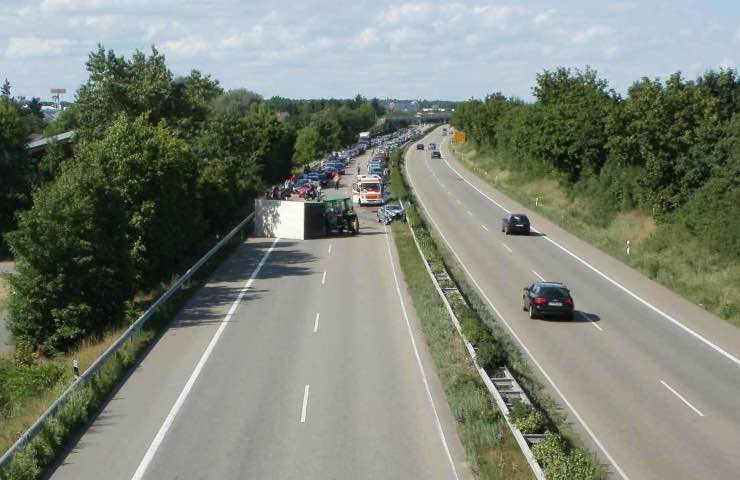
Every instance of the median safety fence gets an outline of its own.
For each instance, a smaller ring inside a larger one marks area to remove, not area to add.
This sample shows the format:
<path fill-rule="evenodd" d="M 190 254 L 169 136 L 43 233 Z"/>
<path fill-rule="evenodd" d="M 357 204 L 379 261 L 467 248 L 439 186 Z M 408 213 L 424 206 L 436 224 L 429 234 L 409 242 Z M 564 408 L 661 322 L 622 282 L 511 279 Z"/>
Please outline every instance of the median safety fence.
<path fill-rule="evenodd" d="M 254 213 L 250 213 L 235 227 L 204 255 L 190 268 L 141 315 L 116 341 L 97 358 L 93 364 L 82 373 L 20 437 L 3 455 L 0 459 L 0 473 L 4 473 L 16 454 L 42 431 L 47 423 L 55 417 L 60 408 L 66 404 L 74 394 L 84 386 L 90 383 L 113 356 L 145 326 L 162 306 L 197 273 L 200 268 L 227 244 L 231 240 L 253 219 Z"/>
<path fill-rule="evenodd" d="M 543 470 L 535 458 L 525 435 L 512 423 L 508 402 L 497 389 L 487 371 L 478 364 L 475 349 L 464 335 L 461 324 L 448 299 L 450 293 L 462 296 L 456 288 L 454 292 L 446 292 L 447 288 L 443 290 L 439 282 L 440 276 L 449 279 L 449 272 L 443 271 L 435 274 L 431 267 L 419 242 L 413 224 L 408 220 L 408 227 L 427 272 L 439 296 L 443 302 L 452 322 L 462 339 L 472 361 L 481 378 L 503 414 L 508 426 L 531 468 L 533 473 L 538 480 L 546 480 Z M 523 391 L 518 389 L 519 401 L 530 403 Z M 516 383 L 508 370 L 504 367 L 502 371 L 504 378 L 511 379 L 515 385 Z M 402 206 L 406 207 L 401 200 Z"/>

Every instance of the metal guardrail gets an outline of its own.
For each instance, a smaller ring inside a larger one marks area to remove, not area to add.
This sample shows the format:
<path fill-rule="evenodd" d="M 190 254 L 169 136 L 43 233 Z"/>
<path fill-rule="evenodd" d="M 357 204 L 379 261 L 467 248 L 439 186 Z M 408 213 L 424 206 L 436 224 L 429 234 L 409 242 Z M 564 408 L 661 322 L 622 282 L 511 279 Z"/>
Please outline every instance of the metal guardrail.
<path fill-rule="evenodd" d="M 178 290 L 217 252 L 253 219 L 254 211 L 246 217 L 192 266 L 166 291 L 107 349 L 77 378 L 0 458 L 0 473 L 4 470 L 10 463 L 15 454 L 36 436 L 42 429 L 47 420 L 51 419 L 77 389 L 91 380 L 94 376 L 111 357 L 147 323 L 157 310 L 161 306 Z"/>

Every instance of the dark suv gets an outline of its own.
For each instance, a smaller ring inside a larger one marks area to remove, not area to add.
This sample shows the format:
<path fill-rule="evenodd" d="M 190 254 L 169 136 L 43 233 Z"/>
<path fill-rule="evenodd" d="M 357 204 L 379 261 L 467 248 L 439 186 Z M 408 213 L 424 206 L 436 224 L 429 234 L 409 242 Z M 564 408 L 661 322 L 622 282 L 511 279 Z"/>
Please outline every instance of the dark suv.
<path fill-rule="evenodd" d="M 440 159 L 442 158 L 441 153 L 437 150 L 435 150 L 431 152 L 431 158 L 434 159 Z"/>
<path fill-rule="evenodd" d="M 572 320 L 574 312 L 574 303 L 569 290 L 564 284 L 553 282 L 538 282 L 524 288 L 523 301 L 523 310 L 529 312 L 529 317 L 532 319 L 545 316 L 559 317 Z"/>
<path fill-rule="evenodd" d="M 527 235 L 530 233 L 530 222 L 527 216 L 523 214 L 518 214 L 512 213 L 503 217 L 501 231 L 506 233 L 508 235 L 512 233 L 521 233 Z"/>
<path fill-rule="evenodd" d="M 416 145 L 416 149 L 419 150 L 424 150 L 424 145 L 423 143 L 419 143 Z"/>

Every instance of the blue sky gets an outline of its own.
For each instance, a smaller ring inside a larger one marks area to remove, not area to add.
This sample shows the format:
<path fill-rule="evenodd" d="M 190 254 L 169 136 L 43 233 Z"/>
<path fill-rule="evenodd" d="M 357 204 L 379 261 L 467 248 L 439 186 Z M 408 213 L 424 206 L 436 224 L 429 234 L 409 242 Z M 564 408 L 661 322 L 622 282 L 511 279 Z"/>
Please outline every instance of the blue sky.
<path fill-rule="evenodd" d="M 66 87 L 70 93 L 86 80 L 85 59 L 97 43 L 126 54 L 155 45 L 165 54 L 172 72 L 183 75 L 193 68 L 212 74 L 227 88 L 245 87 L 267 96 L 277 95 L 300 98 L 365 96 L 372 97 L 463 99 L 496 91 L 529 99 L 536 72 L 561 65 L 571 67 L 593 66 L 621 93 L 635 80 L 643 76 L 664 78 L 678 69 L 691 79 L 709 68 L 734 67 L 740 59 L 740 1 L 523 1 L 497 2 L 457 0 L 443 1 L 351 1 L 306 0 L 289 2 L 280 0 L 0 0 L 0 77 L 9 77 L 16 95 L 49 97 L 49 87 Z"/>

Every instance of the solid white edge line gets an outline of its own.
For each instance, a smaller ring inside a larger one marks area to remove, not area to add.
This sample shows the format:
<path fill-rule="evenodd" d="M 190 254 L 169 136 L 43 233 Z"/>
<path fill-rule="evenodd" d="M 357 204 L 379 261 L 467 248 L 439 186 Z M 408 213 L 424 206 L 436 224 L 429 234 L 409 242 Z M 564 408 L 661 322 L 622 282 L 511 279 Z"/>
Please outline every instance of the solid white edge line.
<path fill-rule="evenodd" d="M 313 333 L 316 333 L 318 329 L 320 314 L 321 313 L 317 312 L 315 317 L 315 321 L 313 331 Z"/>
<path fill-rule="evenodd" d="M 478 283 L 449 242 L 428 210 L 425 206 L 406 167 L 408 179 L 424 212 L 448 247 L 451 252 L 483 297 L 520 346 L 525 352 L 544 377 L 559 396 L 581 425 L 623 479 L 629 480 L 629 478 L 598 438 L 578 412 L 528 348 L 506 320 Z"/>
<path fill-rule="evenodd" d="M 303 398 L 301 414 L 300 423 L 304 423 L 306 422 L 307 410 L 307 406 L 310 386 L 306 383 L 304 390 L 304 394 Z"/>
<path fill-rule="evenodd" d="M 252 284 L 276 246 L 280 239 L 276 238 L 270 247 L 265 253 L 250 277 L 232 304 L 227 314 L 222 320 L 219 327 L 201 356 L 192 373 L 172 407 L 132 477 L 132 480 L 141 480 L 172 425 L 175 419 L 191 391 L 195 383 L 234 313 L 245 294 L 250 289 Z"/>
<path fill-rule="evenodd" d="M 531 272 L 535 274 L 540 280 L 544 282 L 545 280 L 546 279 L 539 274 L 539 273 L 532 269 Z"/>
<path fill-rule="evenodd" d="M 695 412 L 698 416 L 704 417 L 705 415 L 699 410 L 695 407 L 689 402 L 680 394 L 663 380 L 660 380 L 660 383 L 677 397 L 686 405 Z"/>
<path fill-rule="evenodd" d="M 559 248 L 566 253 L 633 298 L 683 330 L 725 357 L 738 366 L 740 366 L 740 359 L 725 350 L 697 332 L 650 303 L 601 271 L 568 249 L 544 234 L 543 238 Z M 445 160 L 446 165 L 465 182 L 484 197 L 496 205 L 507 213 L 511 212 L 475 186 L 458 172 Z M 538 233 L 543 233 L 533 227 L 532 230 Z"/>
<path fill-rule="evenodd" d="M 419 368 L 428 399 L 433 411 L 437 430 L 455 479 L 460 480 L 446 439 L 431 391 L 425 371 L 420 356 L 414 336 L 403 297 L 401 291 L 400 285 L 393 260 L 390 243 L 388 228 L 384 226 L 388 256 L 392 271 L 398 297 L 402 310 L 418 367 Z"/>
<path fill-rule="evenodd" d="M 326 276 L 327 272 L 325 271 L 324 270 L 322 277 L 321 284 L 324 285 L 326 280 Z"/>
<path fill-rule="evenodd" d="M 505 249 L 509 251 L 509 253 L 513 253 L 513 250 L 506 244 L 502 242 L 501 243 L 501 244 Z"/>

